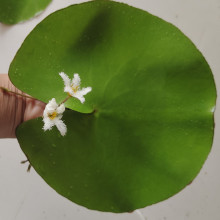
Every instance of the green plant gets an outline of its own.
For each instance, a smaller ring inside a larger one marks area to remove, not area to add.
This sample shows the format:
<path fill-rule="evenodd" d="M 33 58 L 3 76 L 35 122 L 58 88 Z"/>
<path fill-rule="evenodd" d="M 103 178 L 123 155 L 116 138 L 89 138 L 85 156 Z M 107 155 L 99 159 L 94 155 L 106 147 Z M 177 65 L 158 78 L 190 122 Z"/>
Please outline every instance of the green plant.
<path fill-rule="evenodd" d="M 88 95 L 85 103 L 71 99 L 65 103 L 69 110 L 65 112 L 63 117 L 68 129 L 67 135 L 63 138 L 56 129 L 45 133 L 42 129 L 43 123 L 41 118 L 29 121 L 21 125 L 17 130 L 17 137 L 21 147 L 31 164 L 47 183 L 59 193 L 74 202 L 92 209 L 115 212 L 128 212 L 163 200 L 177 193 L 193 180 L 200 170 L 210 150 L 212 144 L 214 124 L 213 113 L 215 105 L 216 93 L 214 81 L 210 68 L 202 55 L 188 38 L 172 25 L 144 11 L 119 3 L 108 1 L 95 1 L 82 4 L 74 5 L 51 14 L 34 29 L 25 40 L 11 64 L 9 73 L 11 81 L 20 89 L 38 99 L 47 102 L 53 97 L 62 102 L 66 95 L 63 91 L 63 83 L 58 74 L 64 70 L 70 77 L 74 72 L 79 73 L 85 86 L 90 85 L 93 89 L 92 93 Z"/>

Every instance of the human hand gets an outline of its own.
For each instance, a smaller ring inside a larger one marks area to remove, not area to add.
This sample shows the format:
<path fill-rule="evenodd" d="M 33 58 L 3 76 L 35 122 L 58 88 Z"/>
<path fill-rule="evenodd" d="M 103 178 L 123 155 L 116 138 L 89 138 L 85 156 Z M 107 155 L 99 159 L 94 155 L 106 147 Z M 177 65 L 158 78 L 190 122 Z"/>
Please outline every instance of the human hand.
<path fill-rule="evenodd" d="M 16 127 L 22 123 L 22 122 L 42 116 L 46 104 L 38 100 L 31 98 L 23 97 L 10 92 L 5 91 L 1 89 L 0 92 L 0 138 L 16 138 L 15 133 Z M 3 87 L 13 92 L 19 93 L 28 96 L 19 90 L 11 83 L 9 78 L 7 74 L 0 74 L 0 87 Z"/>

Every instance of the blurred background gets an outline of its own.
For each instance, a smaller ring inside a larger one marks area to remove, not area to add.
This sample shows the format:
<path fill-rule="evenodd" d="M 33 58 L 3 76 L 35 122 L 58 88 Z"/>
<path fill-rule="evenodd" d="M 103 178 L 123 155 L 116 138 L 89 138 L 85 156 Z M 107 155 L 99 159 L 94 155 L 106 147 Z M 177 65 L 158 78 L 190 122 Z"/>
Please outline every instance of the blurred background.
<path fill-rule="evenodd" d="M 220 220 L 220 146 L 220 136 L 218 136 L 220 125 L 220 112 L 217 104 L 215 115 L 215 124 L 216 122 L 215 135 L 212 150 L 208 158 L 201 171 L 192 184 L 188 186 L 181 192 L 167 200 L 132 213 L 122 214 L 115 214 L 92 211 L 77 205 L 69 201 L 58 194 L 44 182 L 42 178 L 32 169 L 30 173 L 26 173 L 27 164 L 22 165 L 20 162 L 26 159 L 20 148 L 16 139 L 0 139 L 0 220 L 7 220 L 91 220 L 193 220 Z M 147 11 L 177 26 L 185 35 L 189 37 L 205 57 L 213 72 L 217 88 L 220 89 L 220 0 L 129 0 L 122 0 L 120 1 Z M 53 0 L 46 10 L 40 15 L 32 19 L 20 24 L 9 26 L 0 24 L 0 73 L 8 73 L 9 65 L 25 38 L 34 27 L 49 14 L 57 10 L 72 4 L 85 2 L 81 0 Z"/>

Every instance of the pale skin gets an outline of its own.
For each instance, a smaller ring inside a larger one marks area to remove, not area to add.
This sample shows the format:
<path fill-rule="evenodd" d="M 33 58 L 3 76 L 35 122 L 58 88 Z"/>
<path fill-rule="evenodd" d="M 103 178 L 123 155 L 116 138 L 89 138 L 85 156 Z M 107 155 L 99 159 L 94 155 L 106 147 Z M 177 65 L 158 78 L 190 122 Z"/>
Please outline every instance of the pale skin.
<path fill-rule="evenodd" d="M 16 127 L 25 121 L 39 117 L 41 117 L 43 114 L 44 109 L 46 104 L 27 95 L 27 94 L 23 93 L 12 84 L 7 74 L 0 74 L 0 87 L 2 87 L 8 89 L 9 91 L 4 90 L 0 88 L 0 138 L 14 138 L 16 137 L 15 133 Z M 22 95 L 14 94 L 18 93 Z"/>

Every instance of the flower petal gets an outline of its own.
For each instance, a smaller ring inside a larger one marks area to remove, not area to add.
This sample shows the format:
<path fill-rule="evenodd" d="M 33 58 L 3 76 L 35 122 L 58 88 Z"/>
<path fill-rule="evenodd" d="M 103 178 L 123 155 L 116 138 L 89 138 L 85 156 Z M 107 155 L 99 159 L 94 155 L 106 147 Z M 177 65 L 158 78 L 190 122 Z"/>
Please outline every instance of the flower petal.
<path fill-rule="evenodd" d="M 43 118 L 44 124 L 43 129 L 44 131 L 49 130 L 51 130 L 54 125 L 54 122 L 48 118 Z"/>
<path fill-rule="evenodd" d="M 56 119 L 55 124 L 57 128 L 60 132 L 63 137 L 65 135 L 67 131 L 67 127 L 66 126 L 62 120 L 57 120 Z"/>
<path fill-rule="evenodd" d="M 47 109 L 49 110 L 53 110 L 57 108 L 58 107 L 58 103 L 57 105 L 55 98 L 52 98 L 46 106 Z"/>
<path fill-rule="evenodd" d="M 70 77 L 69 79 L 68 75 L 63 72 L 60 72 L 59 74 L 62 78 L 64 82 L 65 87 L 66 86 L 70 86 L 71 82 Z"/>
<path fill-rule="evenodd" d="M 74 93 L 71 87 L 69 85 L 67 88 L 67 85 L 64 89 L 64 92 L 66 92 L 70 94 L 72 97 Z"/>
<path fill-rule="evenodd" d="M 79 92 L 83 95 L 85 95 L 93 90 L 92 89 L 91 87 L 85 87 L 87 88 L 81 88 L 83 89 Z"/>
<path fill-rule="evenodd" d="M 85 102 L 85 98 L 84 98 L 82 93 L 80 92 L 82 91 L 76 91 L 78 92 L 74 93 L 73 97 L 74 97 L 80 100 L 81 103 L 84 103 Z"/>
<path fill-rule="evenodd" d="M 65 106 L 66 105 L 62 104 L 58 107 L 57 108 L 57 112 L 58 114 L 62 114 L 65 110 Z"/>
<path fill-rule="evenodd" d="M 75 87 L 80 86 L 81 80 L 78 73 L 75 73 L 73 78 L 72 81 L 72 85 Z"/>
<path fill-rule="evenodd" d="M 49 114 L 54 112 L 58 106 L 54 97 L 53 100 L 52 98 L 46 106 L 44 110 L 43 115 L 44 117 L 48 117 L 48 112 Z"/>

